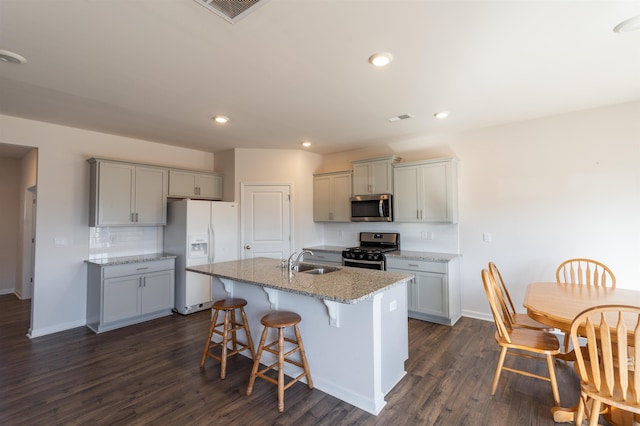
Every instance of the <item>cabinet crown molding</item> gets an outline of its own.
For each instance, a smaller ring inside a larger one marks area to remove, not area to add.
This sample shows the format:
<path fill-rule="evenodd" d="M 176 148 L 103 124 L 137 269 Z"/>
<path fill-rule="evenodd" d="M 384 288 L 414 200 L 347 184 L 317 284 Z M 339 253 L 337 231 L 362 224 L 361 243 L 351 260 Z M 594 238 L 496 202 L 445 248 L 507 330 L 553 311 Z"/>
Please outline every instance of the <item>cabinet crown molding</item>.
<path fill-rule="evenodd" d="M 458 163 L 460 159 L 453 157 L 448 157 L 444 158 L 439 158 L 424 160 L 419 160 L 408 162 L 395 163 L 392 165 L 394 168 L 401 167 L 413 166 L 426 164 L 443 163 L 447 162 Z"/>
<path fill-rule="evenodd" d="M 399 162 L 402 158 L 397 156 L 384 156 L 386 157 L 381 157 L 373 158 L 358 160 L 352 160 L 351 163 L 354 164 L 364 163 L 378 161 L 389 161 L 393 163 L 395 162 Z"/>

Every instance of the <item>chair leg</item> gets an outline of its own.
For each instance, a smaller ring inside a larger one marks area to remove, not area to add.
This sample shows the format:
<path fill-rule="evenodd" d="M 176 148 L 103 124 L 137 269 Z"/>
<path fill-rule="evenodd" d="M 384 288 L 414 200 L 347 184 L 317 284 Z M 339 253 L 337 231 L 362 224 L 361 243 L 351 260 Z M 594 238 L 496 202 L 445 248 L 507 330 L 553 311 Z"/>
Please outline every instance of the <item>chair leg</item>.
<path fill-rule="evenodd" d="M 546 358 L 548 367 L 551 384 L 554 400 L 556 406 L 560 406 L 560 398 L 558 390 L 557 382 L 554 365 L 554 357 L 547 353 Z"/>
<path fill-rule="evenodd" d="M 581 392 L 580 395 L 577 411 L 575 415 L 575 422 L 576 426 L 581 426 L 584 418 L 585 410 L 586 395 L 585 394 Z"/>
<path fill-rule="evenodd" d="M 200 368 L 203 368 L 204 366 L 211 342 L 212 335 L 213 335 L 218 316 L 218 310 L 215 310 L 214 313 L 209 330 L 208 337 L 205 343 L 205 346 L 202 355 L 200 363 Z"/>
<path fill-rule="evenodd" d="M 284 409 L 284 330 L 281 326 L 278 330 L 278 390 L 278 411 L 283 413 Z"/>
<path fill-rule="evenodd" d="M 243 308 L 240 309 L 240 310 L 243 323 L 245 327 L 246 328 L 244 328 L 247 340 L 247 343 L 249 347 L 252 359 L 253 360 L 255 360 L 256 356 L 256 354 L 254 348 L 247 318 L 246 314 Z"/>
<path fill-rule="evenodd" d="M 249 396 L 251 395 L 254 383 L 256 378 L 256 374 L 259 367 L 261 355 L 262 355 L 264 344 L 267 336 L 268 328 L 264 327 L 259 344 L 257 353 L 255 357 L 246 392 L 246 395 Z"/>
<path fill-rule="evenodd" d="M 491 395 L 494 395 L 496 390 L 497 386 L 501 373 L 502 369 L 507 353 L 507 348 L 506 346 L 502 346 L 497 365 L 492 386 L 491 393 Z"/>
<path fill-rule="evenodd" d="M 313 389 L 313 384 L 310 373 L 310 369 L 309 369 L 303 344 L 300 332 L 296 323 L 294 326 L 295 335 L 297 340 L 297 343 L 300 349 L 301 359 L 303 366 L 307 383 L 309 389 Z"/>
<path fill-rule="evenodd" d="M 220 378 L 225 380 L 226 374 L 227 355 L 228 347 L 227 349 L 228 344 L 230 320 L 229 315 L 230 317 L 230 311 L 226 310 L 224 314 L 224 323 L 223 330 L 224 330 L 222 343 L 221 348 L 222 351 L 221 356 L 221 365 Z"/>
<path fill-rule="evenodd" d="M 237 350 L 237 335 L 235 329 L 237 324 L 235 310 L 231 310 L 231 327 L 233 331 L 232 332 L 232 350 L 235 351 Z"/>
<path fill-rule="evenodd" d="M 598 424 L 600 413 L 601 405 L 601 401 L 594 398 L 592 398 L 592 406 L 591 411 L 589 415 L 589 426 L 597 426 Z"/>

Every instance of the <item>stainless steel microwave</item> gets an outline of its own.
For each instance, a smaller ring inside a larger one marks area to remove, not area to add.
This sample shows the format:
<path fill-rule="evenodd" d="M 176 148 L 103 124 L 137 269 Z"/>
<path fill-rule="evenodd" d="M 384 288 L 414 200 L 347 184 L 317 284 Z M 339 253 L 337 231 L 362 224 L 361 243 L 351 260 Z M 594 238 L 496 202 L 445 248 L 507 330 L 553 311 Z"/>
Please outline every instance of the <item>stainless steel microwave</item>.
<path fill-rule="evenodd" d="M 360 195 L 351 197 L 351 222 L 389 222 L 393 221 L 392 206 L 392 194 L 377 194 L 375 195 Z"/>

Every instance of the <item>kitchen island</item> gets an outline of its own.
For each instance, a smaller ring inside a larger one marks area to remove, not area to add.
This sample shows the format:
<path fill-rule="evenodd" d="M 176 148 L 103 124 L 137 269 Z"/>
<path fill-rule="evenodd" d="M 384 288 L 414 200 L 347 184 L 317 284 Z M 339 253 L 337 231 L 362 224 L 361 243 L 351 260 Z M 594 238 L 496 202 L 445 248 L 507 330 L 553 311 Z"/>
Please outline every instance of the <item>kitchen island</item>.
<path fill-rule="evenodd" d="M 327 393 L 377 416 L 385 404 L 384 397 L 405 374 L 404 363 L 408 358 L 407 282 L 413 278 L 413 274 L 378 271 L 359 268 L 341 267 L 332 272 L 317 274 L 312 271 L 292 272 L 280 267 L 280 260 L 265 258 L 257 258 L 190 267 L 186 270 L 211 276 L 214 300 L 226 297 L 240 297 L 249 301 L 245 308 L 254 342 L 258 343 L 261 330 L 260 317 L 273 310 L 287 310 L 299 313 L 303 319 L 299 325 L 315 388 Z M 264 353 L 261 361 L 265 364 L 275 362 L 274 355 Z M 285 374 L 294 377 L 298 372 L 294 366 L 286 365 Z"/>

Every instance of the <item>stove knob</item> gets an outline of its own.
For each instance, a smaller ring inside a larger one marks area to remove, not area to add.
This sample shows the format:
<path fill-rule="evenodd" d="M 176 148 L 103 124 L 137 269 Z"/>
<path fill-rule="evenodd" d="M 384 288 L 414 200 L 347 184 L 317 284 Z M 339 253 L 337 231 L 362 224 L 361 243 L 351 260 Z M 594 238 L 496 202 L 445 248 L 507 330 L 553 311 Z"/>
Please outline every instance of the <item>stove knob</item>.
<path fill-rule="evenodd" d="M 365 258 L 365 254 L 364 253 L 360 253 L 358 257 L 359 259 L 363 259 Z"/>

